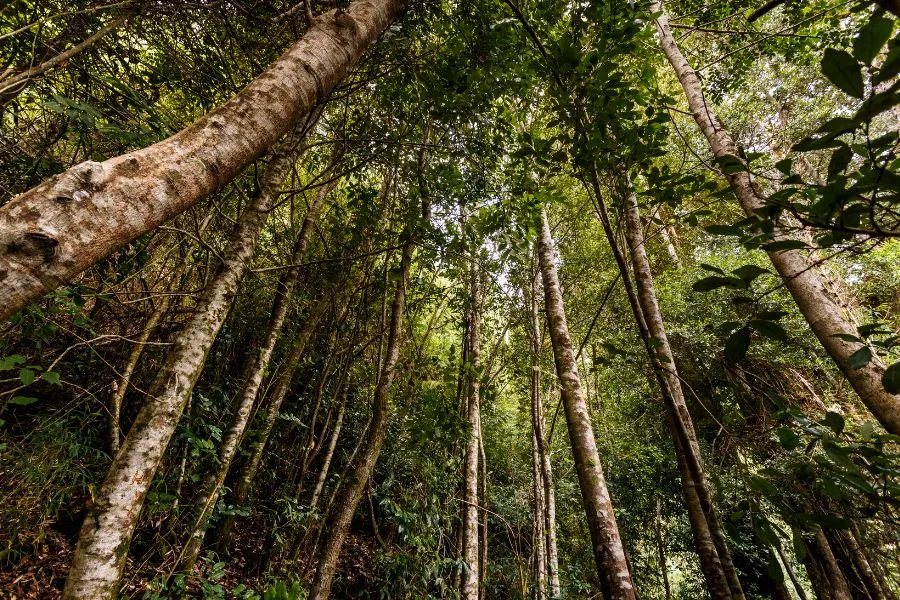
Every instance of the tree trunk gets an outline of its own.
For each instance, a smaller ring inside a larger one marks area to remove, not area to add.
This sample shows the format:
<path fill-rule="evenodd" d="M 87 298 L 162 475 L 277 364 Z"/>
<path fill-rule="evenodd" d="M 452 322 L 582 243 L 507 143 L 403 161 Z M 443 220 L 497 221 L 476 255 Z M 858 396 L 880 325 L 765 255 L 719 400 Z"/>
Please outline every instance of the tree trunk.
<path fill-rule="evenodd" d="M 530 303 L 531 325 L 531 384 L 532 406 L 532 426 L 537 444 L 536 449 L 540 463 L 540 479 L 543 486 L 542 494 L 544 511 L 541 516 L 544 520 L 543 525 L 547 581 L 549 585 L 549 597 L 555 599 L 561 596 L 559 573 L 556 527 L 556 504 L 549 444 L 544 431 L 545 424 L 541 397 L 540 380 L 540 359 L 542 348 L 541 340 L 542 326 L 541 328 L 538 291 L 540 283 L 540 270 L 536 267 L 531 283 Z"/>
<path fill-rule="evenodd" d="M 900 397 L 887 392 L 880 381 L 886 367 L 876 355 L 865 367 L 855 369 L 850 367 L 848 359 L 859 347 L 858 343 L 844 341 L 837 336 L 843 334 L 856 335 L 856 330 L 842 315 L 840 302 L 831 294 L 822 274 L 802 251 L 794 250 L 768 252 L 770 259 L 815 335 L 848 380 L 862 401 L 889 433 L 900 434 Z M 656 21 L 660 42 L 666 56 L 676 73 L 685 92 L 691 113 L 708 141 L 715 157 L 740 160 L 736 144 L 705 99 L 699 79 L 681 52 L 671 32 L 666 14 L 662 14 Z M 748 216 L 754 216 L 757 210 L 766 206 L 766 199 L 754 184 L 748 172 L 742 171 L 726 175 L 743 209 Z M 662 13 L 662 4 L 657 0 L 653 0 L 651 7 L 652 13 Z M 787 232 L 776 232 L 776 240 L 791 240 Z"/>
<path fill-rule="evenodd" d="M 251 366 L 230 424 L 221 445 L 219 459 L 216 469 L 209 473 L 194 503 L 194 521 L 177 567 L 179 571 L 190 574 L 199 555 L 212 508 L 216 504 L 233 460 L 244 437 L 261 384 L 285 320 L 293 291 L 299 276 L 299 266 L 288 270 L 280 279 L 273 304 L 269 326 L 263 343 L 259 348 Z M 321 187 L 309 208 L 294 247 L 291 258 L 292 264 L 299 264 L 304 258 L 312 230 L 325 199 L 335 185 Z"/>
<path fill-rule="evenodd" d="M 703 571 L 712 597 L 743 599 L 743 592 L 735 571 L 726 542 L 710 497 L 700 451 L 690 414 L 688 410 L 657 298 L 650 265 L 645 246 L 637 198 L 626 175 L 625 180 L 626 189 L 622 195 L 625 202 L 625 231 L 631 257 L 639 309 L 647 331 L 655 342 L 655 348 L 647 348 L 668 409 L 670 430 L 676 441 L 675 448 L 686 456 L 682 469 L 682 483 L 687 504 L 698 501 L 703 513 L 688 509 L 691 520 L 702 517 L 704 522 L 691 523 L 695 536 Z M 715 571 L 717 562 L 727 585 L 722 587 L 721 576 Z M 705 546 L 707 535 L 715 548 Z"/>
<path fill-rule="evenodd" d="M 627 565 L 623 546 L 599 457 L 591 422 L 584 399 L 567 324 L 561 291 L 553 255 L 553 243 L 546 215 L 542 210 L 542 227 L 538 242 L 540 265 L 544 286 L 547 320 L 574 461 L 591 536 L 593 552 L 604 599 L 609 600 L 636 600 L 636 594 Z"/>
<path fill-rule="evenodd" d="M 309 503 L 309 507 L 310 511 L 315 511 L 322 493 L 326 481 L 342 427 L 349 393 L 350 383 L 350 375 L 349 368 L 344 377 L 344 381 L 340 393 L 341 397 L 339 411 L 329 439 L 328 444 L 321 468 Z"/>
<path fill-rule="evenodd" d="M 656 509 L 655 532 L 660 569 L 665 595 L 665 600 L 671 600 L 671 589 L 668 574 L 668 568 L 665 550 L 665 545 L 662 533 L 662 518 L 661 499 L 657 496 L 656 503 Z"/>
<path fill-rule="evenodd" d="M 146 345 L 157 326 L 160 320 L 167 310 L 171 296 L 165 295 L 160 298 L 159 302 L 146 322 L 144 328 L 131 351 L 127 362 L 119 380 L 116 385 L 110 404 L 109 432 L 110 440 L 110 455 L 115 456 L 119 449 L 121 439 L 120 424 L 122 403 L 137 365 Z"/>
<path fill-rule="evenodd" d="M 860 547 L 852 531 L 843 531 L 837 535 L 839 541 L 844 545 L 847 554 L 858 574 L 864 586 L 866 591 L 872 600 L 887 600 L 886 594 L 883 591 L 880 583 L 867 558 Z"/>
<path fill-rule="evenodd" d="M 842 571 L 833 553 L 830 545 L 821 527 L 817 527 L 811 542 L 807 544 L 808 549 L 820 567 L 827 583 L 829 592 L 832 600 L 853 600 L 849 587 Z"/>
<path fill-rule="evenodd" d="M 195 312 L 178 338 L 150 389 L 147 400 L 137 417 L 94 500 L 94 504 L 83 525 L 64 591 L 66 600 L 116 598 L 129 546 L 147 491 L 162 460 L 167 446 L 204 365 L 207 354 L 230 309 L 235 294 L 252 258 L 259 233 L 280 192 L 282 183 L 293 162 L 293 152 L 277 154 L 268 166 L 261 189 L 239 218 L 229 238 L 228 249 L 219 272 L 206 288 Z"/>
<path fill-rule="evenodd" d="M 539 444 L 533 428 L 532 431 L 532 466 L 533 488 L 533 520 L 532 533 L 533 547 L 532 560 L 533 590 L 532 596 L 534 600 L 545 600 L 547 596 L 547 563 L 544 527 L 545 507 L 541 460 L 538 448 Z"/>
<path fill-rule="evenodd" d="M 480 290 L 478 269 L 473 261 L 470 271 L 469 293 L 468 344 L 468 354 L 464 369 L 468 380 L 467 391 L 467 419 L 471 430 L 465 451 L 463 475 L 463 503 L 462 512 L 463 552 L 461 558 L 465 563 L 461 585 L 461 596 L 463 600 L 479 600 L 479 529 L 478 525 L 479 507 L 478 498 L 479 476 L 479 445 L 481 434 L 480 395 Z"/>
<path fill-rule="evenodd" d="M 163 142 L 101 162 L 86 161 L 24 193 L 0 208 L 0 297 L 5 298 L 0 309 L 1 322 L 110 253 L 180 213 L 233 179 L 249 164 L 277 142 L 300 119 L 323 101 L 361 55 L 404 10 L 405 0 L 357 0 L 345 11 L 332 11 L 316 18 L 303 37 L 244 89 L 218 109 Z"/>
<path fill-rule="evenodd" d="M 338 559 L 354 513 L 362 497 L 366 483 L 372 475 L 386 435 L 390 416 L 389 400 L 401 343 L 403 316 L 406 300 L 406 288 L 413 251 L 413 244 L 408 238 L 402 248 L 401 275 L 397 283 L 392 305 L 388 341 L 380 377 L 374 393 L 372 416 L 363 437 L 359 452 L 355 458 L 334 504 L 334 510 L 324 531 L 325 535 L 315 575 L 309 595 L 309 600 L 324 600 L 328 598 Z"/>
<path fill-rule="evenodd" d="M 779 558 L 780 558 L 796 592 L 800 600 L 807 600 L 807 596 L 805 591 L 788 556 L 780 544 L 776 548 Z"/>

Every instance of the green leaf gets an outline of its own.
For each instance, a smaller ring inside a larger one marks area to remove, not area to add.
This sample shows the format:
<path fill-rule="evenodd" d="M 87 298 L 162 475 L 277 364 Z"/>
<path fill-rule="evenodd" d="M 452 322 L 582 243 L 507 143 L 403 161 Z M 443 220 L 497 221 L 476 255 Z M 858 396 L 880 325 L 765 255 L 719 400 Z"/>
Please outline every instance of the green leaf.
<path fill-rule="evenodd" d="M 14 354 L 0 359 L 0 371 L 4 371 L 11 370 L 17 366 L 24 363 L 26 360 L 24 356 L 18 354 Z"/>
<path fill-rule="evenodd" d="M 861 69 L 856 59 L 845 51 L 832 48 L 826 48 L 821 63 L 822 72 L 831 83 L 844 92 L 855 98 L 862 99 L 864 95 L 864 87 Z"/>
<path fill-rule="evenodd" d="M 843 145 L 834 151 L 830 159 L 828 167 L 828 179 L 831 180 L 844 171 L 845 168 L 850 164 L 853 154 L 852 150 L 848 145 Z"/>
<path fill-rule="evenodd" d="M 792 543 L 794 551 L 798 559 L 802 561 L 806 557 L 807 551 L 806 544 L 802 537 L 801 531 L 796 526 L 792 526 Z"/>
<path fill-rule="evenodd" d="M 726 287 L 736 289 L 742 289 L 746 288 L 745 283 L 740 279 L 733 277 L 728 277 L 712 276 L 699 280 L 693 284 L 692 289 L 698 292 L 708 292 L 722 287 Z"/>
<path fill-rule="evenodd" d="M 780 445 L 787 450 L 793 450 L 800 446 L 801 440 L 798 434 L 790 428 L 779 428 L 776 432 Z"/>
<path fill-rule="evenodd" d="M 860 30 L 858 35 L 854 38 L 852 43 L 853 49 L 853 56 L 858 60 L 867 64 L 871 64 L 891 35 L 893 28 L 893 21 L 883 16 L 878 16 L 870 19 Z"/>
<path fill-rule="evenodd" d="M 874 432 L 874 426 L 872 422 L 868 421 L 861 425 L 860 430 L 860 438 L 864 441 L 868 441 L 871 439 Z"/>
<path fill-rule="evenodd" d="M 845 424 L 844 418 L 839 414 L 833 411 L 828 411 L 823 420 L 823 424 L 833 430 L 836 434 L 840 434 L 844 430 Z"/>
<path fill-rule="evenodd" d="M 774 340 L 783 341 L 787 341 L 787 334 L 782 326 L 772 321 L 759 319 L 755 319 L 748 322 L 751 327 L 764 336 Z"/>
<path fill-rule="evenodd" d="M 56 385 L 60 384 L 60 374 L 57 372 L 51 371 L 47 371 L 42 374 L 42 379 L 51 384 Z"/>
<path fill-rule="evenodd" d="M 742 235 L 743 231 L 738 227 L 727 225 L 712 225 L 704 227 L 707 232 L 713 235 L 736 236 Z"/>
<path fill-rule="evenodd" d="M 807 245 L 803 242 L 799 240 L 792 240 L 781 240 L 764 244 L 762 246 L 763 250 L 770 252 L 790 250 L 795 250 L 806 249 Z"/>
<path fill-rule="evenodd" d="M 887 368 L 882 377 L 882 383 L 886 391 L 892 394 L 900 394 L 900 362 L 897 362 Z"/>
<path fill-rule="evenodd" d="M 34 403 L 38 401 L 38 399 L 34 397 L 18 396 L 14 396 L 10 401 L 9 399 L 9 404 L 17 405 L 22 406 L 26 406 Z"/>
<path fill-rule="evenodd" d="M 867 346 L 863 346 L 853 353 L 848 359 L 848 366 L 852 369 L 859 369 L 867 365 L 871 361 L 872 357 L 871 349 Z"/>
<path fill-rule="evenodd" d="M 749 348 L 750 342 L 750 331 L 748 327 L 743 327 L 731 335 L 725 343 L 724 351 L 726 360 L 732 364 L 736 363 L 744 358 Z"/>
<path fill-rule="evenodd" d="M 20 370 L 19 377 L 23 385 L 27 386 L 32 384 L 34 381 L 36 376 L 34 371 L 31 369 L 25 368 Z"/>
<path fill-rule="evenodd" d="M 763 274 L 770 273 L 767 269 L 752 264 L 750 265 L 744 265 L 732 271 L 733 274 L 749 285 L 753 280 Z"/>

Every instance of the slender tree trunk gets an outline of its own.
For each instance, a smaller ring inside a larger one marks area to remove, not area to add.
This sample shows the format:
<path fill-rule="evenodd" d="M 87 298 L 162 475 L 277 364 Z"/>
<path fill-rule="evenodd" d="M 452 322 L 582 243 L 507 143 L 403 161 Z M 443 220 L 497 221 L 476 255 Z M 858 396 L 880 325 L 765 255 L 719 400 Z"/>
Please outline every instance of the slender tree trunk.
<path fill-rule="evenodd" d="M 663 583 L 665 595 L 665 600 L 671 600 L 671 589 L 668 574 L 668 568 L 665 550 L 665 545 L 662 533 L 662 504 L 661 499 L 657 496 L 656 503 L 656 511 L 655 532 L 661 576 Z"/>
<path fill-rule="evenodd" d="M 546 539 L 544 533 L 545 503 L 541 461 L 539 451 L 539 444 L 534 429 L 532 429 L 532 466 L 533 488 L 533 508 L 534 514 L 532 532 L 533 543 L 532 564 L 532 572 L 534 585 L 532 597 L 536 600 L 545 600 L 547 596 L 547 572 Z"/>
<path fill-rule="evenodd" d="M 700 451 L 690 414 L 688 410 L 657 298 L 649 261 L 646 251 L 637 200 L 626 174 L 625 209 L 626 240 L 631 254 L 638 302 L 647 331 L 655 342 L 655 348 L 647 348 L 668 408 L 670 429 L 677 440 L 676 449 L 685 453 L 685 468 L 682 478 L 687 503 L 694 502 L 693 494 L 698 494 L 704 522 L 692 523 L 692 530 L 704 540 L 708 534 L 718 561 L 713 560 L 713 552 L 708 548 L 700 548 L 705 542 L 698 543 L 698 550 L 701 560 L 709 563 L 702 567 L 712 598 L 728 598 L 743 599 L 743 592 L 731 559 L 727 544 L 710 497 Z M 721 587 L 721 579 L 715 571 L 717 561 L 728 585 Z M 689 510 L 689 517 L 700 518 L 696 511 Z"/>
<path fill-rule="evenodd" d="M 479 529 L 478 525 L 479 507 L 478 503 L 479 457 L 479 446 L 481 435 L 480 398 L 480 290 L 478 269 L 473 261 L 470 271 L 470 297 L 468 327 L 468 356 L 465 366 L 467 382 L 467 418 L 471 431 L 466 447 L 463 474 L 464 485 L 462 514 L 463 548 L 462 558 L 465 563 L 465 568 L 462 576 L 461 593 L 463 600 L 479 600 Z"/>
<path fill-rule="evenodd" d="M 288 132 L 298 120 L 322 103 L 366 49 L 405 10 L 405 0 L 355 0 L 348 9 L 319 15 L 298 42 L 244 89 L 218 109 L 161 143 L 98 163 L 88 160 L 24 193 L 0 208 L 0 295 L 4 300 L 0 309 L 0 322 L 112 252 L 190 207 L 204 197 L 225 185 Z"/>
<path fill-rule="evenodd" d="M 228 472 L 245 433 L 260 387 L 288 311 L 289 301 L 298 278 L 299 267 L 294 267 L 279 281 L 267 335 L 255 356 L 232 419 L 221 445 L 217 467 L 209 473 L 194 503 L 194 521 L 177 568 L 180 572 L 190 573 L 199 555 L 212 508 L 216 503 Z M 319 190 L 306 215 L 291 258 L 295 265 L 303 260 L 313 226 L 330 188 L 324 185 Z"/>
<path fill-rule="evenodd" d="M 800 600 L 807 600 L 807 595 L 799 579 L 788 555 L 784 551 L 783 547 L 779 544 L 776 548 L 779 558 L 780 558 L 796 592 Z"/>
<path fill-rule="evenodd" d="M 590 418 L 584 399 L 567 324 L 561 291 L 553 255 L 553 243 L 546 214 L 542 212 L 542 228 L 539 237 L 539 258 L 544 287 L 547 319 L 574 460 L 592 541 L 592 547 L 604 598 L 608 600 L 636 600 L 636 595 L 627 563 L 612 504 L 602 469 Z"/>
<path fill-rule="evenodd" d="M 842 316 L 841 304 L 830 292 L 822 274 L 802 251 L 794 250 L 768 252 L 771 260 L 813 332 L 848 380 L 862 401 L 889 433 L 900 434 L 900 397 L 887 392 L 880 381 L 886 367 L 876 355 L 862 368 L 851 368 L 847 359 L 860 348 L 858 343 L 845 341 L 837 336 L 843 334 L 856 335 L 856 329 Z M 736 144 L 705 99 L 700 80 L 681 52 L 671 32 L 666 14 L 661 14 L 656 22 L 662 49 L 677 75 L 685 92 L 691 113 L 708 141 L 715 157 L 740 160 Z M 750 217 L 766 205 L 766 199 L 754 184 L 748 172 L 742 171 L 726 175 L 743 210 Z M 652 13 L 662 13 L 662 4 L 657 0 L 652 0 L 651 8 Z M 776 240 L 791 240 L 787 232 L 777 232 Z"/>
<path fill-rule="evenodd" d="M 347 480 L 343 482 L 326 527 L 319 560 L 308 600 L 325 600 L 329 595 L 338 559 L 354 513 L 362 497 L 366 483 L 372 475 L 386 435 L 390 417 L 389 398 L 392 386 L 401 343 L 403 316 L 406 300 L 406 288 L 413 251 L 413 243 L 407 239 L 402 249 L 401 274 L 397 284 L 392 305 L 388 341 L 380 377 L 374 394 L 372 415 L 358 454 L 351 465 Z"/>
<path fill-rule="evenodd" d="M 864 586 L 866 591 L 872 600 L 888 600 L 875 573 L 867 558 L 860 547 L 852 531 L 846 531 L 838 533 L 837 538 L 844 546 L 849 559 L 856 570 Z"/>
<path fill-rule="evenodd" d="M 541 396 L 540 379 L 541 334 L 542 330 L 540 318 L 539 301 L 540 269 L 535 269 L 531 284 L 530 303 L 531 325 L 531 374 L 532 426 L 535 437 L 540 469 L 540 480 L 543 486 L 542 494 L 544 510 L 542 514 L 546 563 L 546 571 L 550 598 L 560 598 L 561 592 L 559 574 L 556 527 L 556 505 L 549 442 L 545 437 L 544 426 L 545 426 Z"/>
<path fill-rule="evenodd" d="M 817 557 L 811 549 L 806 554 L 804 558 L 804 564 L 814 593 L 817 600 L 834 600 L 830 583 Z"/>
<path fill-rule="evenodd" d="M 276 423 L 280 408 L 290 388 L 296 370 L 300 364 L 317 325 L 331 303 L 331 298 L 325 293 L 307 316 L 300 330 L 292 340 L 290 350 L 283 363 L 284 367 L 276 380 L 275 386 L 268 400 L 262 431 L 252 447 L 251 455 L 238 477 L 235 486 L 235 505 L 241 508 L 246 500 L 261 463 L 267 443 Z"/>
<path fill-rule="evenodd" d="M 309 507 L 312 512 L 316 510 L 326 481 L 342 427 L 349 393 L 350 383 L 350 375 L 349 371 L 344 375 L 344 380 L 340 393 L 341 397 L 339 410 L 336 419 L 334 427 L 329 438 L 328 444 L 321 468 L 309 503 Z"/>
<path fill-rule="evenodd" d="M 160 320 L 168 309 L 170 296 L 165 294 L 159 300 L 157 305 L 146 322 L 144 327 L 129 355 L 128 360 L 116 385 L 110 403 L 109 435 L 110 439 L 110 456 L 115 456 L 119 449 L 121 437 L 120 426 L 122 404 L 133 375 L 145 346 L 154 332 Z"/>
<path fill-rule="evenodd" d="M 280 191 L 282 183 L 293 162 L 293 153 L 279 153 L 269 164 L 260 191 L 244 211 L 234 226 L 221 269 L 205 290 L 196 311 L 180 334 L 150 389 L 147 400 L 137 417 L 94 500 L 94 504 L 83 525 L 64 591 L 64 599 L 95 599 L 116 598 L 129 546 L 146 494 L 206 359 L 207 354 L 230 309 L 235 294 L 252 258 L 259 233 Z"/>
<path fill-rule="evenodd" d="M 827 582 L 828 590 L 831 595 L 832 600 L 852 600 L 852 596 L 844 575 L 832 551 L 830 544 L 821 528 L 817 527 L 811 542 L 807 544 L 808 549 L 820 567 Z"/>

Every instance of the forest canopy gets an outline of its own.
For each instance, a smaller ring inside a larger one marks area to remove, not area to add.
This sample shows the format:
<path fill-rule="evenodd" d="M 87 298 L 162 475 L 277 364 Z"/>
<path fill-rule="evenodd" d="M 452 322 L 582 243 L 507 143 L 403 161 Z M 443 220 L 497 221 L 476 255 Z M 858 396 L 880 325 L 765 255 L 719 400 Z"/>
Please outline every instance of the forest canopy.
<path fill-rule="evenodd" d="M 0 10 L 0 598 L 319 600 L 338 598 L 693 600 L 898 600 L 900 581 L 900 10 L 898 0 L 645 0 L 618 2 L 543 0 L 10 0 Z"/>

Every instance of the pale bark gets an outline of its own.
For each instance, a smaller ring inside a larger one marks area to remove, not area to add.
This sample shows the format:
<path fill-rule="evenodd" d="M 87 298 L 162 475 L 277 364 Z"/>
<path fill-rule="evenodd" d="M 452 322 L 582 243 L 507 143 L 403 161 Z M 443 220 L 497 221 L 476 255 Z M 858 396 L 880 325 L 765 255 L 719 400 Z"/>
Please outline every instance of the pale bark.
<path fill-rule="evenodd" d="M 533 600 L 545 600 L 547 596 L 547 570 L 548 570 L 544 529 L 544 518 L 545 512 L 544 489 L 540 457 L 538 447 L 539 443 L 533 429 L 532 432 L 532 474 L 533 484 L 532 488 L 533 504 L 532 543 L 533 551 L 532 556 Z"/>
<path fill-rule="evenodd" d="M 119 450 L 121 438 L 120 424 L 122 403 L 140 358 L 146 345 L 168 307 L 171 296 L 164 294 L 146 322 L 143 329 L 129 355 L 128 360 L 115 387 L 113 396 L 110 401 L 109 435 L 110 439 L 110 453 L 113 457 Z"/>
<path fill-rule="evenodd" d="M 803 251 L 794 250 L 768 252 L 771 261 L 816 337 L 846 377 L 862 401 L 889 433 L 900 434 L 900 397 L 887 392 L 880 381 L 886 367 L 875 355 L 867 366 L 857 369 L 850 368 L 847 360 L 861 346 L 836 337 L 841 334 L 856 335 L 856 329 L 842 315 L 841 302 L 831 293 L 822 273 Z M 671 32 L 666 14 L 661 14 L 656 22 L 662 49 L 677 75 L 685 92 L 692 115 L 708 141 L 715 157 L 740 160 L 736 144 L 705 99 L 700 80 L 681 52 Z M 748 172 L 741 171 L 726 175 L 744 212 L 749 216 L 754 216 L 757 210 L 766 206 L 766 199 L 754 184 Z M 662 13 L 662 4 L 657 0 L 652 0 L 651 12 Z M 776 231 L 775 240 L 791 240 L 787 232 Z"/>
<path fill-rule="evenodd" d="M 591 537 L 592 548 L 604 599 L 609 600 L 636 600 L 636 594 L 627 565 L 623 544 L 617 526 L 613 507 L 604 476 L 588 411 L 584 399 L 567 324 L 562 295 L 553 254 L 553 243 L 546 215 L 542 211 L 542 227 L 539 236 L 539 260 L 544 286 L 547 319 L 572 451 Z"/>
<path fill-rule="evenodd" d="M 659 305 L 649 261 L 646 251 L 637 199 L 626 176 L 626 189 L 623 194 L 626 238 L 632 260 L 638 305 L 647 332 L 655 342 L 655 348 L 646 347 L 664 396 L 669 414 L 670 429 L 676 441 L 675 450 L 685 454 L 685 463 L 679 463 L 682 468 L 682 483 L 687 504 L 698 502 L 702 512 L 703 522 L 698 520 L 700 516 L 689 506 L 689 518 L 698 521 L 690 523 L 695 536 L 704 574 L 712 597 L 743 599 L 743 593 L 715 509 L 712 503 L 692 419 L 686 404 L 681 383 Z M 721 586 L 721 578 L 715 571 L 717 562 L 725 578 L 726 586 Z M 707 534 L 714 548 L 706 546 Z"/>
<path fill-rule="evenodd" d="M 218 462 L 214 470 L 208 474 L 194 502 L 193 512 L 194 520 L 177 567 L 180 572 L 190 573 L 199 555 L 212 508 L 216 503 L 230 467 L 240 445 L 249 422 L 260 387 L 288 311 L 289 301 L 298 278 L 299 267 L 294 267 L 280 279 L 275 298 L 267 334 L 254 359 L 230 424 L 221 443 Z M 326 197 L 333 186 L 322 186 L 319 190 L 306 215 L 291 258 L 292 264 L 299 264 L 304 257 L 313 226 Z"/>
<path fill-rule="evenodd" d="M 304 36 L 243 90 L 218 109 L 163 142 L 101 162 L 84 162 L 14 198 L 0 209 L 0 295 L 4 300 L 0 309 L 0 322 L 115 250 L 185 210 L 232 179 L 269 148 L 301 118 L 323 101 L 365 50 L 405 10 L 405 0 L 357 0 L 345 11 L 332 11 L 317 17 Z"/>
<path fill-rule="evenodd" d="M 828 584 L 828 590 L 833 600 L 852 600 L 852 596 L 844 575 L 834 555 L 830 545 L 822 529 L 818 526 L 811 542 L 807 544 L 808 549 L 818 564 Z"/>
<path fill-rule="evenodd" d="M 532 406 L 532 426 L 537 444 L 536 449 L 540 463 L 540 480 L 543 486 L 542 493 L 544 511 L 542 515 L 546 563 L 546 569 L 550 598 L 561 598 L 556 527 L 556 503 L 549 444 L 544 431 L 545 424 L 541 396 L 540 375 L 541 335 L 542 330 L 540 322 L 538 290 L 540 282 L 540 269 L 535 269 L 531 284 L 530 304 L 531 322 L 531 384 Z"/>
<path fill-rule="evenodd" d="M 315 575 L 309 595 L 309 600 L 325 600 L 329 595 L 339 556 L 354 513 L 362 497 L 366 483 L 371 477 L 385 438 L 390 420 L 389 398 L 394 378 L 401 344 L 403 317 L 406 301 L 406 289 L 413 250 L 413 243 L 407 239 L 402 249 L 401 274 L 397 284 L 392 304 L 387 346 L 379 380 L 374 393 L 372 416 L 363 437 L 359 451 L 351 465 L 347 478 L 342 484 L 333 506 L 333 511 L 324 530 L 325 535 Z"/>
<path fill-rule="evenodd" d="M 467 380 L 467 418 L 471 431 L 465 450 L 463 477 L 463 499 L 462 514 L 463 552 L 461 557 L 465 563 L 461 585 L 461 595 L 464 600 L 479 600 L 479 540 L 478 513 L 479 447 L 481 435 L 480 396 L 480 290 L 478 269 L 473 261 L 470 271 L 470 297 L 468 327 L 468 354 L 465 366 Z"/>
<path fill-rule="evenodd" d="M 293 161 L 293 155 L 281 153 L 274 158 L 267 169 L 261 189 L 236 222 L 220 270 L 207 286 L 196 310 L 179 336 L 150 389 L 147 400 L 137 417 L 94 500 L 94 504 L 84 522 L 64 590 L 66 600 L 116 598 L 130 542 L 147 492 L 203 366 L 210 348 L 229 311 L 241 280 L 248 269 L 260 231 L 280 191 L 282 183 Z"/>
<path fill-rule="evenodd" d="M 340 393 L 341 397 L 339 410 L 336 419 L 335 424 L 331 432 L 321 468 L 309 503 L 309 507 L 311 511 L 315 511 L 318 507 L 318 503 L 325 485 L 342 427 L 349 393 L 350 383 L 350 375 L 348 370 Z"/>

